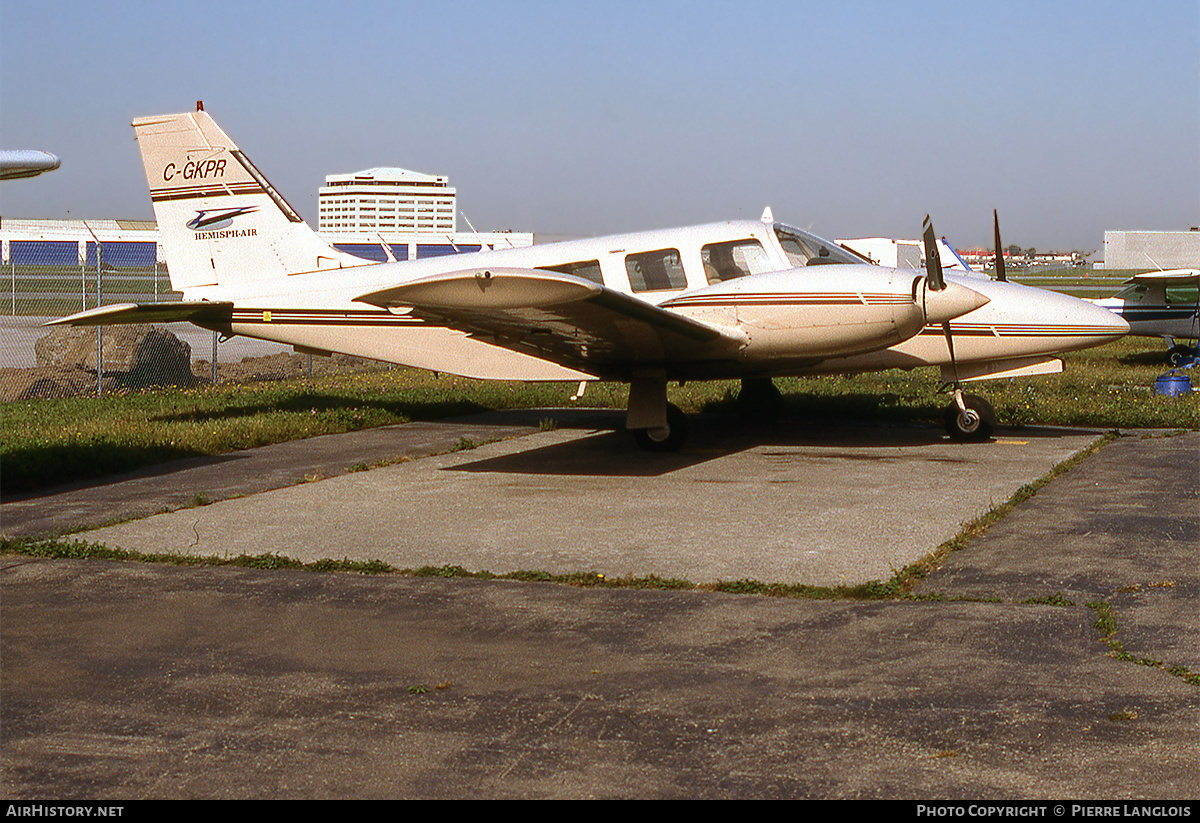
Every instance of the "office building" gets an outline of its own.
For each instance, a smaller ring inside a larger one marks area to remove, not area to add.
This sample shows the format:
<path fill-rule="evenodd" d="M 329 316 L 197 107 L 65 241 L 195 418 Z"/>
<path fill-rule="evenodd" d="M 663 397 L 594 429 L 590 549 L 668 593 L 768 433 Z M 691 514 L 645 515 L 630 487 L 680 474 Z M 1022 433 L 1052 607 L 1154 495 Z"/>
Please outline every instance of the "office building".
<path fill-rule="evenodd" d="M 431 233 L 452 234 L 456 232 L 456 190 L 448 185 L 448 178 L 397 168 L 379 167 L 348 174 L 329 175 L 319 191 L 318 230 L 323 233 L 344 234 L 366 232 L 417 234 Z"/>

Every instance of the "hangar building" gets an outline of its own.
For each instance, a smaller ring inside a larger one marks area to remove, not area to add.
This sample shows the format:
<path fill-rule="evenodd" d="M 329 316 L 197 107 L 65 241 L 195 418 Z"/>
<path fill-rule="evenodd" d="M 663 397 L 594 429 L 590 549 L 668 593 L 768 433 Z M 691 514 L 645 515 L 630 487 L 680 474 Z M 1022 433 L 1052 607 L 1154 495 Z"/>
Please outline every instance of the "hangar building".
<path fill-rule="evenodd" d="M 6 276 L 25 267 L 82 267 L 95 271 L 98 257 L 104 270 L 125 269 L 160 269 L 165 276 L 166 270 L 158 245 L 159 233 L 154 221 L 98 220 L 49 220 L 4 218 L 0 223 L 0 263 Z M 449 232 L 436 234 L 394 230 L 366 231 L 356 230 L 320 232 L 323 238 L 337 249 L 374 262 L 386 262 L 387 256 L 382 247 L 381 234 L 396 260 L 412 260 L 481 250 L 481 246 L 496 249 L 533 245 L 534 234 L 526 232 Z"/>
<path fill-rule="evenodd" d="M 1200 228 L 1187 231 L 1105 231 L 1104 236 L 1104 269 L 1137 269 L 1142 270 L 1192 268 L 1200 268 Z"/>

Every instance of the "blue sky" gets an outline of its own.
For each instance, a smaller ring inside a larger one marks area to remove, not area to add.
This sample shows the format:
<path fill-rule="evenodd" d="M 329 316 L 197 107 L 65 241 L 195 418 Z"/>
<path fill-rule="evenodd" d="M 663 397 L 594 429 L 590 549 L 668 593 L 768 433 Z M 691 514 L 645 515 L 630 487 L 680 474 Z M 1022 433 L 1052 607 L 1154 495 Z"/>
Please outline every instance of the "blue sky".
<path fill-rule="evenodd" d="M 0 217 L 151 218 L 152 212 L 130 122 L 136 116 L 189 110 L 198 100 L 314 226 L 318 189 L 325 175 L 387 164 L 447 175 L 459 193 L 459 208 L 476 227 L 581 236 L 758 216 L 769 203 L 777 218 L 827 235 L 917 237 L 925 213 L 958 247 L 991 246 L 991 209 L 999 209 L 1006 242 L 1043 249 L 1100 249 L 1105 229 L 1183 229 L 1200 224 L 1200 4 L 1196 0 L 983 2 L 622 2 L 253 2 L 0 0 L 0 147 L 49 150 L 63 158 L 60 170 L 36 178 L 0 184 Z"/>

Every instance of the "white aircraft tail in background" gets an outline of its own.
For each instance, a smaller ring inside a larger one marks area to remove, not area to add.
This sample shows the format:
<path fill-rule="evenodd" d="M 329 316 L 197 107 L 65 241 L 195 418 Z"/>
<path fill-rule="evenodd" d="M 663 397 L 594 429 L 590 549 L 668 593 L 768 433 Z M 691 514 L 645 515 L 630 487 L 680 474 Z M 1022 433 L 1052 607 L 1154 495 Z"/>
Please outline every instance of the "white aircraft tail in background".
<path fill-rule="evenodd" d="M 668 380 L 742 379 L 741 401 L 778 409 L 781 399 L 771 377 L 937 366 L 954 386 L 954 401 L 947 410 L 947 430 L 955 440 L 987 439 L 996 419 L 985 399 L 963 394 L 960 381 L 1061 371 L 1057 353 L 1107 343 L 1129 331 L 1124 320 L 1083 300 L 1009 283 L 944 273 L 927 225 L 925 272 L 877 266 L 833 242 L 774 221 L 767 210 L 760 221 L 745 220 L 399 262 L 372 263 L 336 251 L 316 235 L 203 109 L 134 121 L 172 284 L 185 295 L 183 303 L 107 305 L 52 322 L 75 325 L 186 321 L 217 331 L 291 344 L 300 351 L 349 354 L 472 377 L 515 380 L 618 381 L 630 384 L 627 424 L 645 449 L 676 450 L 685 439 L 686 418 L 666 400 Z"/>
<path fill-rule="evenodd" d="M 924 250 L 922 241 L 887 238 L 855 238 L 851 239 L 839 239 L 838 243 L 880 265 L 894 268 L 919 270 L 925 267 Z M 944 238 L 938 238 L 937 243 L 944 271 L 986 278 L 986 274 L 974 271 Z"/>

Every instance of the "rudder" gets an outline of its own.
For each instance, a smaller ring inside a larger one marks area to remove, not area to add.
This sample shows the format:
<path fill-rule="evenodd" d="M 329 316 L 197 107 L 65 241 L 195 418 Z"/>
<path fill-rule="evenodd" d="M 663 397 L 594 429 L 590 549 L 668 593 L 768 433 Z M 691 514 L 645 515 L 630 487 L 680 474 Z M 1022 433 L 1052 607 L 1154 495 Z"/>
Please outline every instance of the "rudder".
<path fill-rule="evenodd" d="M 205 111 L 138 118 L 133 123 L 141 152 L 172 287 L 180 291 L 226 287 L 359 262 L 337 251 L 319 238 Z"/>

